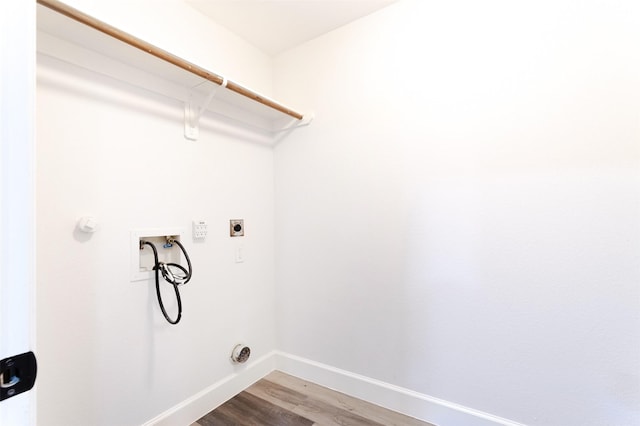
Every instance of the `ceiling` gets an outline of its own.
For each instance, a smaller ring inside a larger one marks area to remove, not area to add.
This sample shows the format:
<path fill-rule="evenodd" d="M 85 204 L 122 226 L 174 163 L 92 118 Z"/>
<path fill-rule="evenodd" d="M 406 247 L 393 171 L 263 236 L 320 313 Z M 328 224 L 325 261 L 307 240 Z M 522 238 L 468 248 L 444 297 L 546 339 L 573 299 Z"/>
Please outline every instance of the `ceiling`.
<path fill-rule="evenodd" d="M 398 0 L 186 0 L 186 2 L 214 21 L 240 36 L 269 55 L 274 55 L 303 43 L 391 4 Z"/>

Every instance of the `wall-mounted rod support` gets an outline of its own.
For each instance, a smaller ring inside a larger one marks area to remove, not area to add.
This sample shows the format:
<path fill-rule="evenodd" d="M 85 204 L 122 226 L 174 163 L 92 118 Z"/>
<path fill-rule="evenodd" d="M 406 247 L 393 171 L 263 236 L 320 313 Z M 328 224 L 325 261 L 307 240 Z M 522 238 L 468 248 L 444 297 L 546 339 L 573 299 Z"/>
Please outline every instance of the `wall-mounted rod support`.
<path fill-rule="evenodd" d="M 220 76 L 161 49 L 132 35 L 118 29 L 86 14 L 57 0 L 37 0 L 37 3 L 99 31 L 142 51 L 174 65 L 213 83 L 222 85 L 225 79 Z M 303 115 L 255 92 L 229 80 L 226 87 L 230 90 L 254 101 L 276 110 L 299 120 L 303 119 Z"/>
<path fill-rule="evenodd" d="M 315 117 L 316 116 L 312 113 L 308 114 L 305 114 L 301 120 L 291 120 L 288 124 L 281 128 L 273 130 L 273 133 L 279 133 L 289 131 L 297 128 L 306 126 L 310 125 Z"/>
<path fill-rule="evenodd" d="M 228 80 L 224 77 L 222 82 L 219 86 L 215 86 L 211 91 L 199 109 L 195 110 L 192 104 L 192 97 L 190 93 L 189 98 L 185 104 L 185 127 L 184 132 L 185 138 L 196 141 L 199 134 L 199 121 L 204 111 L 211 102 L 219 90 L 227 88 Z"/>

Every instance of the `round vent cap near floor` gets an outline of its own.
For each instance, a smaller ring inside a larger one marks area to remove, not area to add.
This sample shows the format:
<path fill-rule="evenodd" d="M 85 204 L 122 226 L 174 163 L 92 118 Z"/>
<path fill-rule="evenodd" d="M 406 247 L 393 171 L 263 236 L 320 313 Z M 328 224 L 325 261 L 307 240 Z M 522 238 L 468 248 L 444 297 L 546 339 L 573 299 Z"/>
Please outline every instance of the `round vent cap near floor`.
<path fill-rule="evenodd" d="M 236 363 L 245 363 L 249 359 L 251 351 L 249 347 L 243 344 L 238 344 L 233 348 L 231 359 Z"/>

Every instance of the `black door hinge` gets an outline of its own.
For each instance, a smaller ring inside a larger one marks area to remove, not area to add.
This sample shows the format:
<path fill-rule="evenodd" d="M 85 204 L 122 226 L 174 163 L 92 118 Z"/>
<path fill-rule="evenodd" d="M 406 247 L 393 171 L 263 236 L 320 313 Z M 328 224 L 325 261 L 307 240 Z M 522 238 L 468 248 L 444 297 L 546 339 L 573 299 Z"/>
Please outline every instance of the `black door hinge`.
<path fill-rule="evenodd" d="M 0 360 L 0 401 L 4 400 L 29 390 L 34 387 L 37 371 L 37 363 L 34 353 L 32 351 Z"/>

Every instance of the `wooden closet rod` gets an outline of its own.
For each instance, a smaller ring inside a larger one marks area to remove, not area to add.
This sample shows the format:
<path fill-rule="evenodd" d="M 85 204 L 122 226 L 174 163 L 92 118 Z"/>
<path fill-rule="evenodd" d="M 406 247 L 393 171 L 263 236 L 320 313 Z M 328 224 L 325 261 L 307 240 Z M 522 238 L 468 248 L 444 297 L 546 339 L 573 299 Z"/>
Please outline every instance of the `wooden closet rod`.
<path fill-rule="evenodd" d="M 116 39 L 185 70 L 211 82 L 222 85 L 224 79 L 220 76 L 204 69 L 140 39 L 103 22 L 57 0 L 37 0 L 38 3 L 59 13 L 95 29 Z M 303 118 L 303 115 L 284 106 L 274 101 L 264 97 L 232 81 L 228 81 L 226 87 L 230 90 L 264 105 L 300 120 Z"/>

